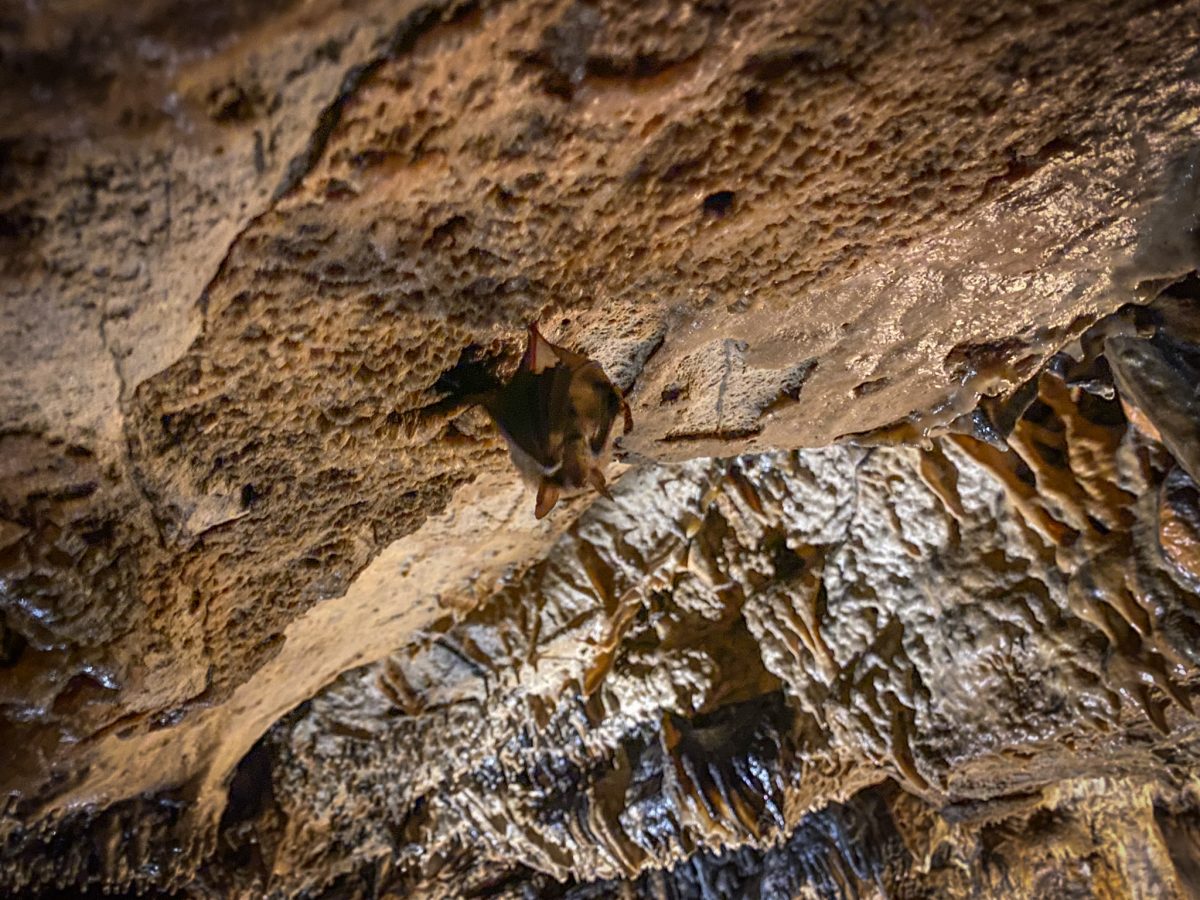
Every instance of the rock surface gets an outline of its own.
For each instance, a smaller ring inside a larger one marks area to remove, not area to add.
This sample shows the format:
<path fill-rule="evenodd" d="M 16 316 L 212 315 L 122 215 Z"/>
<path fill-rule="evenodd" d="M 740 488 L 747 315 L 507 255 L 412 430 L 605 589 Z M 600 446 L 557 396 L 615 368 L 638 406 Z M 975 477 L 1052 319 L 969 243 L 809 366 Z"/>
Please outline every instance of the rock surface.
<path fill-rule="evenodd" d="M 1200 4 L 1181 3 L 345 2 L 124 5 L 74 1 L 0 9 L 0 835 L 3 891 L 178 889 L 195 896 L 714 896 L 882 893 L 910 896 L 1187 896 L 1200 888 L 1194 692 L 1200 643 L 1200 461 L 1197 457 L 1200 221 Z M 613 502 L 577 497 L 540 523 L 487 418 L 446 387 L 466 364 L 511 372 L 530 322 L 600 360 L 634 407 Z"/>

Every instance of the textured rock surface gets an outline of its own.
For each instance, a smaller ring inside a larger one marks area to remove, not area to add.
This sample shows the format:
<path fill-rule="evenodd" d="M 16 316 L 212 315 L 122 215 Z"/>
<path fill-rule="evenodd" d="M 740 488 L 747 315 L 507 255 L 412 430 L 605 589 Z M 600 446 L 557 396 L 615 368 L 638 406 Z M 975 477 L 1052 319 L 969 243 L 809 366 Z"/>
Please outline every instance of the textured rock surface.
<path fill-rule="evenodd" d="M 1185 895 L 1197 886 L 1194 685 L 1200 564 L 1194 279 L 1138 312 L 1200 259 L 1200 8 L 1194 3 L 317 3 L 63 4 L 0 9 L 0 783 L 4 889 L 185 886 L 192 893 L 652 894 L 785 896 L 850 888 L 919 895 Z M 557 341 L 589 351 L 630 394 L 635 419 L 615 504 L 576 499 L 539 524 L 490 424 L 443 387 L 466 361 L 510 371 L 533 319 Z"/>
<path fill-rule="evenodd" d="M 710 861 L 732 881 L 718 896 L 741 896 L 743 882 L 766 881 L 776 865 L 816 890 L 862 879 L 945 895 L 977 890 L 1017 895 L 1189 896 L 1195 850 L 1185 824 L 1195 811 L 1193 685 L 1200 609 L 1189 577 L 1163 551 L 1155 526 L 1180 474 L 1168 453 L 1125 423 L 1118 402 L 1071 387 L 1049 372 L 1003 448 L 966 436 L 938 438 L 925 447 L 838 448 L 644 470 L 625 480 L 615 507 L 593 507 L 541 563 L 465 618 L 382 662 L 347 676 L 276 728 L 261 751 L 272 759 L 272 816 L 258 820 L 257 842 L 271 849 L 260 871 L 291 891 L 324 887 L 331 875 L 376 878 L 398 893 L 503 881 L 514 893 L 544 874 L 583 886 L 595 879 L 625 879 L 672 862 L 678 890 Z M 712 856 L 721 846 L 768 845 L 782 835 L 806 861 L 754 855 Z M 845 840 L 828 835 L 831 798 L 863 816 Z M 637 891 L 652 893 L 655 875 L 642 875 Z"/>

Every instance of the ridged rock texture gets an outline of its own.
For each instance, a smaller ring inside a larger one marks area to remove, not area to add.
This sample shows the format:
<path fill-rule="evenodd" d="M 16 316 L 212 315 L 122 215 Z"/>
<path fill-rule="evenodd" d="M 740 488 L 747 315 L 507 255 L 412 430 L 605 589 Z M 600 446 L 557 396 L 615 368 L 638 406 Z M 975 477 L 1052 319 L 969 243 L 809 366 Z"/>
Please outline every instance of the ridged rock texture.
<path fill-rule="evenodd" d="M 0 895 L 38 897 L 133 893 L 215 897 L 1196 897 L 1200 883 L 1200 2 L 513 0 L 62 1 L 0 4 Z M 456 386 L 465 371 L 513 372 L 531 321 L 552 340 L 595 357 L 630 400 L 635 421 L 608 473 L 615 497 L 576 496 L 540 522 L 492 423 Z"/>

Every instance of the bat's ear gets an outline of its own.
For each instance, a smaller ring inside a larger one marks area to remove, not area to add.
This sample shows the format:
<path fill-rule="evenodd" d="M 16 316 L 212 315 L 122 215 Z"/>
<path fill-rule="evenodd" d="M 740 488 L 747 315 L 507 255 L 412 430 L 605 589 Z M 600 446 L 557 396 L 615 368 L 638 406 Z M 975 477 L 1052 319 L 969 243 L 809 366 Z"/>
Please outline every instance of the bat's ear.
<path fill-rule="evenodd" d="M 623 417 L 623 434 L 627 434 L 632 430 L 634 425 L 631 406 L 622 395 L 621 402 L 621 409 Z"/>
<path fill-rule="evenodd" d="M 603 473 L 599 467 L 594 467 L 590 469 L 587 477 L 588 483 L 607 499 L 613 500 L 612 495 L 608 489 Z"/>
<path fill-rule="evenodd" d="M 561 360 L 554 346 L 542 337 L 536 323 L 530 323 L 527 349 L 522 362 L 523 367 L 535 374 L 540 374 L 544 371 L 560 364 Z"/>
<path fill-rule="evenodd" d="M 559 486 L 551 482 L 544 480 L 539 484 L 535 508 L 535 518 L 541 520 L 555 507 L 560 495 L 560 490 Z"/>

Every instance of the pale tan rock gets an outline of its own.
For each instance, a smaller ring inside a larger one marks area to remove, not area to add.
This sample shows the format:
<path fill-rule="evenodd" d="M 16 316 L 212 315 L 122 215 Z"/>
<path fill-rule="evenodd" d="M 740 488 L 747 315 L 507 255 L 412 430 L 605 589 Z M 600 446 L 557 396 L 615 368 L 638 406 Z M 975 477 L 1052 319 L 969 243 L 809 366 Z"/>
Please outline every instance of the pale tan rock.
<path fill-rule="evenodd" d="M 893 809 L 905 842 L 930 848 L 929 889 L 967 892 L 958 862 L 1004 843 L 992 832 L 934 833 L 929 808 L 1081 783 L 1047 845 L 1011 840 L 1020 891 L 1174 891 L 1163 852 L 1185 873 L 1192 801 L 1183 788 L 1116 804 L 1121 786 L 1153 782 L 1171 754 L 1191 761 L 1189 695 L 1196 659 L 1186 537 L 1159 492 L 1171 453 L 1188 467 L 1187 426 L 1160 429 L 1166 449 L 1127 433 L 1114 400 L 1098 414 L 1079 390 L 1043 373 L 1032 411 L 995 445 L 960 436 L 917 447 L 991 394 L 1011 393 L 1092 324 L 1196 269 L 1197 5 L 556 2 L 121 4 L 73 0 L 0 12 L 0 797 L 4 888 L 157 888 L 190 880 L 195 893 L 321 890 L 370 868 L 376 890 L 466 893 L 491 875 L 622 879 L 729 844 L 814 834 Z M 495 433 L 438 384 L 468 357 L 511 370 L 528 321 L 599 360 L 635 406 L 617 505 L 573 502 L 539 524 Z M 883 875 L 786 852 L 763 861 L 765 882 Z M 1087 845 L 1088 821 L 1115 829 L 1126 813 L 1146 871 Z M 492 778 L 529 771 L 513 734 L 548 742 L 546 785 L 491 790 Z M 1162 327 L 1192 341 L 1183 302 Z M 643 788 L 671 772 L 666 796 Z M 1019 802 L 1002 819 L 1023 828 Z"/>

